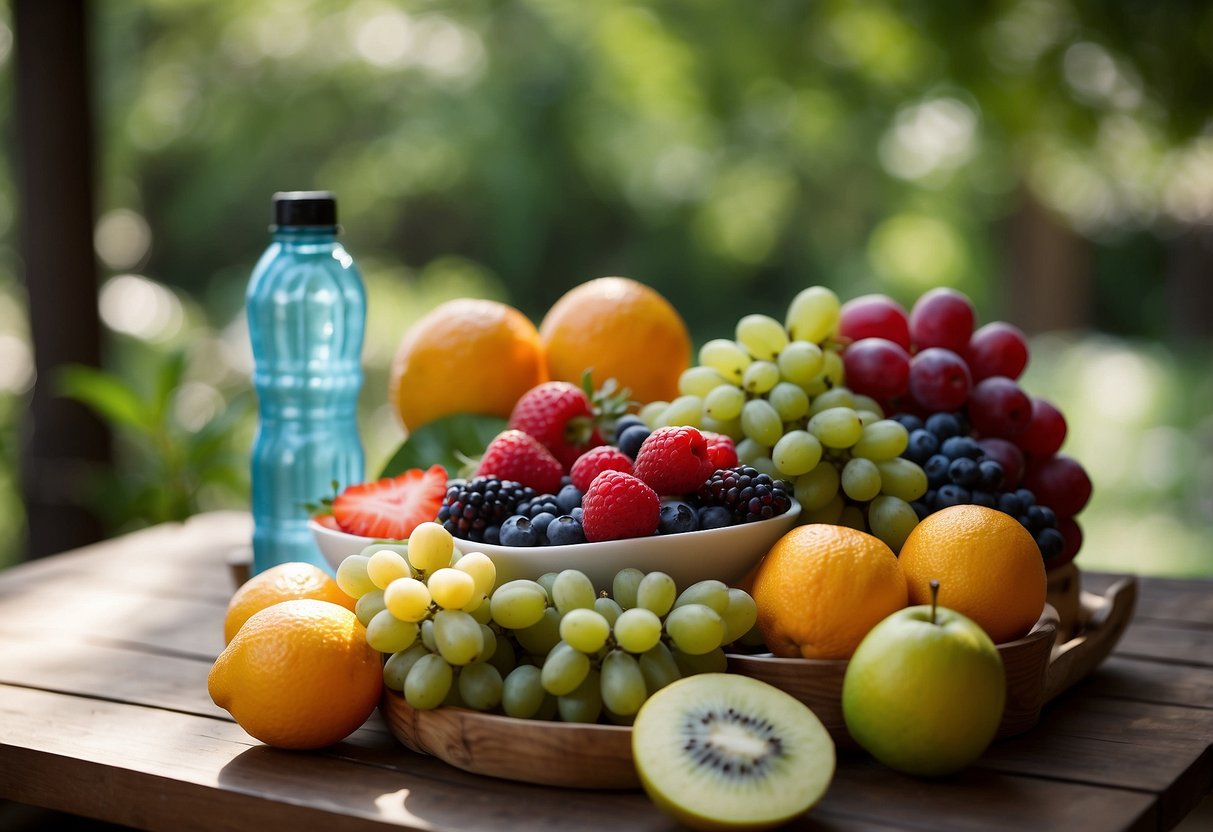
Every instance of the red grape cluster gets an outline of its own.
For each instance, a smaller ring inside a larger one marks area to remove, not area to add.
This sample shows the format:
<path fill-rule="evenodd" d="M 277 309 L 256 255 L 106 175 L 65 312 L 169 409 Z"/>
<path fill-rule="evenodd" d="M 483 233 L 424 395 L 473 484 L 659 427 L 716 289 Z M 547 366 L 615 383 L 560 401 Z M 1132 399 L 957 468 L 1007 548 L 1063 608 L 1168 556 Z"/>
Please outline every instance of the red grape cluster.
<path fill-rule="evenodd" d="M 1028 491 L 1054 514 L 1065 546 L 1047 560 L 1050 568 L 1071 561 L 1081 547 L 1082 533 L 1074 518 L 1089 501 L 1092 485 L 1083 467 L 1071 457 L 1059 452 L 1068 428 L 1061 411 L 1046 399 L 1026 393 L 1017 382 L 1028 362 L 1029 349 L 1022 331 L 1001 320 L 975 328 L 976 316 L 969 298 L 959 291 L 939 287 L 922 295 L 908 313 L 894 300 L 878 293 L 847 301 L 840 310 L 839 337 L 846 344 L 843 355 L 846 382 L 854 392 L 874 397 L 888 413 L 907 413 L 924 420 L 936 412 L 956 415 L 981 448 L 983 458 L 998 462 L 1004 473 L 998 492 Z"/>

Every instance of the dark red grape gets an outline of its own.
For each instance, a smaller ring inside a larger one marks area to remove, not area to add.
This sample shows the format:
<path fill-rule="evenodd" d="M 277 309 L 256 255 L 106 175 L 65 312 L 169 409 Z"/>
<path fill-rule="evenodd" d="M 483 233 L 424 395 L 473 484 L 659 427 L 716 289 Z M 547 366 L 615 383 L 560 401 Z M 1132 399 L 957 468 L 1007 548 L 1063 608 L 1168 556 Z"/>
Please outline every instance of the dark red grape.
<path fill-rule="evenodd" d="M 888 339 L 877 337 L 868 337 L 854 342 L 847 346 L 843 353 L 844 370 L 847 386 L 854 392 L 880 399 L 902 396 L 907 392 L 910 369 L 910 356 L 900 345 Z"/>
<path fill-rule="evenodd" d="M 908 352 L 911 346 L 907 313 L 900 304 L 884 294 L 870 294 L 851 299 L 841 306 L 838 330 L 839 336 L 854 342 L 867 338 L 884 338 L 896 343 Z"/>
<path fill-rule="evenodd" d="M 995 376 L 983 380 L 974 386 L 970 395 L 967 410 L 972 429 L 982 436 L 993 436 L 1012 438 L 1019 436 L 1027 427 L 1031 416 L 1032 406 L 1030 397 L 1011 379 L 1001 376 Z"/>
<path fill-rule="evenodd" d="M 966 295 L 950 288 L 940 287 L 924 293 L 913 306 L 909 316 L 909 330 L 913 346 L 918 352 L 933 347 L 942 347 L 961 355 L 967 350 L 975 322 L 975 315 L 972 305 Z"/>
<path fill-rule="evenodd" d="M 957 410 L 967 401 L 972 384 L 967 365 L 956 352 L 944 348 L 932 347 L 917 353 L 910 362 L 909 383 L 910 394 L 919 406 L 930 412 Z"/>
<path fill-rule="evenodd" d="M 1004 473 L 1003 489 L 1013 489 L 1017 488 L 1023 476 L 1025 468 L 1025 461 L 1022 451 L 1011 441 L 997 437 L 984 437 L 977 440 L 987 459 L 992 459 L 996 461 L 1002 466 Z"/>
<path fill-rule="evenodd" d="M 1075 459 L 1063 454 L 1058 454 L 1046 459 L 1031 462 L 1024 478 L 1025 486 L 1034 492 L 1039 503 L 1050 506 L 1059 518 L 1069 518 L 1080 512 L 1091 496 L 1092 484 L 1083 467 Z"/>
<path fill-rule="evenodd" d="M 965 354 L 975 383 L 997 374 L 1015 380 L 1021 375 L 1028 362 L 1028 348 L 1025 336 L 1019 329 L 1006 322 L 993 322 L 980 327 L 970 338 Z"/>
<path fill-rule="evenodd" d="M 1054 455 L 1060 448 L 1065 438 L 1067 431 L 1066 421 L 1060 411 L 1048 401 L 1039 397 L 1032 397 L 1029 423 L 1021 434 L 1015 438 L 1016 443 L 1027 453 L 1037 457 L 1048 457 Z"/>

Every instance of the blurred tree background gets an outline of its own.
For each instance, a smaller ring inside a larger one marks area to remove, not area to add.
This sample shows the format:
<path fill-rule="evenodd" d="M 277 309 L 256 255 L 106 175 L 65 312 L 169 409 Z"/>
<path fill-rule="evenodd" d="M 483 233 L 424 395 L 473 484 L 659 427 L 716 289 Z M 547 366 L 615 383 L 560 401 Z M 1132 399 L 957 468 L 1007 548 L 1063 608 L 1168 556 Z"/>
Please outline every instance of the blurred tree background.
<path fill-rule="evenodd" d="M 114 470 L 94 472 L 92 504 L 115 532 L 212 508 L 245 506 L 253 414 L 242 303 L 249 271 L 266 242 L 271 193 L 322 187 L 337 192 L 346 244 L 362 266 L 370 299 L 362 421 L 371 473 L 403 438 L 386 403 L 387 367 L 408 324 L 448 296 L 473 295 L 505 299 L 536 320 L 570 286 L 606 274 L 625 274 L 655 286 L 683 312 L 697 343 L 726 334 L 746 311 L 779 314 L 799 288 L 825 283 L 845 298 L 880 290 L 907 304 L 933 285 L 953 285 L 972 296 L 982 320 L 1009 319 L 1034 337 L 1026 389 L 1058 402 L 1071 425 L 1065 449 L 1090 470 L 1096 494 L 1081 518 L 1087 536 L 1079 566 L 1165 574 L 1213 574 L 1213 512 L 1213 140 L 1213 7 L 1200 2 L 1002 0 L 988 3 L 615 0 L 149 0 L 90 4 L 92 80 L 96 127 L 98 303 L 106 334 L 106 378 L 74 378 L 103 403 L 118 440 Z M 16 227 L 20 220 L 12 130 L 6 128 L 0 170 L 0 565 L 22 557 L 23 511 L 17 468 L 26 405 L 34 379 Z M 9 125 L 13 98 L 11 9 L 0 5 L 0 120 Z"/>

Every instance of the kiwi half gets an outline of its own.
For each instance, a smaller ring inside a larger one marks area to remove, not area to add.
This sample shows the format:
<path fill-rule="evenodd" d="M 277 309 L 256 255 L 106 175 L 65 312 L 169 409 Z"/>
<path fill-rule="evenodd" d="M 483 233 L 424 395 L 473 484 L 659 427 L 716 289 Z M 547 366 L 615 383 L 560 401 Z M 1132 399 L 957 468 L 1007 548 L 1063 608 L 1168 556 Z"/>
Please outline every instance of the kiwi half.
<path fill-rule="evenodd" d="M 684 678 L 658 690 L 640 709 L 633 725 L 633 756 L 642 785 L 656 805 L 690 827 L 701 829 L 759 829 L 780 825 L 807 811 L 824 795 L 834 775 L 836 756 L 834 743 L 822 723 L 808 707 L 788 694 L 764 682 L 735 674 L 707 673 Z"/>

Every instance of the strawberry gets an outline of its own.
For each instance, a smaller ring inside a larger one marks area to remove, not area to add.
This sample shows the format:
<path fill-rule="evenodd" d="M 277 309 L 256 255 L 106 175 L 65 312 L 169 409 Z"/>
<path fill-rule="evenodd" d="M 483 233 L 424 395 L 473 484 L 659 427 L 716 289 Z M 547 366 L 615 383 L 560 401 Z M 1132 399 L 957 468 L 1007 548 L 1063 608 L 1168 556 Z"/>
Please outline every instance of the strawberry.
<path fill-rule="evenodd" d="M 395 477 L 348 486 L 332 501 L 332 516 L 341 530 L 351 534 L 385 540 L 405 540 L 421 522 L 435 520 L 446 490 L 447 473 L 443 466 L 435 464 L 427 470 L 411 469 Z"/>
<path fill-rule="evenodd" d="M 582 454 L 573 465 L 570 472 L 572 484 L 584 493 L 597 475 L 605 470 L 615 470 L 632 474 L 632 460 L 615 446 L 603 445 L 591 449 Z"/>
<path fill-rule="evenodd" d="M 606 470 L 596 476 L 584 494 L 582 524 L 587 541 L 613 540 L 649 536 L 655 532 L 659 524 L 660 500 L 656 492 L 635 476 L 615 470 Z"/>
<path fill-rule="evenodd" d="M 507 429 L 495 437 L 489 444 L 480 460 L 474 476 L 495 476 L 503 480 L 512 480 L 534 489 L 538 493 L 556 493 L 560 488 L 564 470 L 561 464 L 539 440 L 529 434 L 517 429 Z"/>
<path fill-rule="evenodd" d="M 638 452 L 633 467 L 633 473 L 661 495 L 665 496 L 686 494 L 694 491 L 708 479 L 716 468 L 708 454 L 708 443 L 698 429 L 688 426 L 659 427 L 645 439 Z"/>
<path fill-rule="evenodd" d="M 715 469 L 730 468 L 739 464 L 735 443 L 729 436 L 707 431 L 701 431 L 707 443 L 707 454 Z"/>
<path fill-rule="evenodd" d="M 590 397 L 577 385 L 563 381 L 549 381 L 532 388 L 515 403 L 507 427 L 525 432 L 543 444 L 561 464 L 564 472 L 568 471 L 579 456 L 589 448 L 605 444 L 596 424 Z"/>

